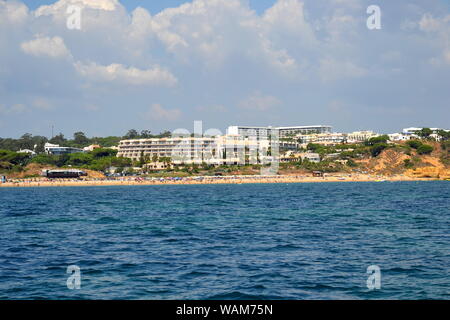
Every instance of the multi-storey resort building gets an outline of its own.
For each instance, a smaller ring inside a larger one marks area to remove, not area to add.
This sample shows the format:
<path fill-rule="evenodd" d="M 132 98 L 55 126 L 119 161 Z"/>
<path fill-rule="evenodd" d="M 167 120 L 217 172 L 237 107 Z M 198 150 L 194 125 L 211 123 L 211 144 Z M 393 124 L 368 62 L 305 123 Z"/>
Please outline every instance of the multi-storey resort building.
<path fill-rule="evenodd" d="M 282 138 L 291 137 L 300 134 L 312 134 L 331 133 L 333 127 L 324 125 L 315 125 L 311 126 L 303 126 L 281 127 L 275 127 L 267 126 L 269 127 L 246 126 L 231 126 L 227 128 L 227 133 L 233 135 L 240 135 L 246 137 L 255 137 L 259 140 L 260 139 L 266 139 L 272 137 L 277 137 Z"/>
<path fill-rule="evenodd" d="M 304 134 L 296 135 L 295 137 L 303 146 L 308 144 L 309 143 L 313 143 L 325 145 L 333 145 L 345 142 L 347 138 L 346 134 L 340 133 L 322 133 L 318 134 Z"/>
<path fill-rule="evenodd" d="M 347 142 L 350 143 L 356 143 L 365 141 L 370 139 L 371 138 L 379 136 L 380 135 L 372 131 L 354 131 L 356 132 L 348 133 L 347 136 Z"/>
<path fill-rule="evenodd" d="M 144 157 L 151 159 L 155 156 L 159 158 L 164 157 L 170 157 L 173 164 L 201 164 L 203 163 L 216 165 L 225 164 L 250 164 L 263 163 L 270 160 L 268 154 L 270 150 L 278 148 L 274 141 L 271 145 L 269 140 L 258 140 L 254 138 L 247 138 L 237 135 L 224 135 L 226 136 L 208 137 L 179 137 L 148 139 L 122 140 L 119 144 L 119 150 L 117 156 L 138 160 Z"/>
<path fill-rule="evenodd" d="M 332 129 L 332 126 L 322 125 L 315 125 L 311 126 L 304 126 L 282 127 L 278 127 L 279 133 L 280 138 L 283 138 L 295 136 L 301 134 L 318 134 L 331 133 Z"/>

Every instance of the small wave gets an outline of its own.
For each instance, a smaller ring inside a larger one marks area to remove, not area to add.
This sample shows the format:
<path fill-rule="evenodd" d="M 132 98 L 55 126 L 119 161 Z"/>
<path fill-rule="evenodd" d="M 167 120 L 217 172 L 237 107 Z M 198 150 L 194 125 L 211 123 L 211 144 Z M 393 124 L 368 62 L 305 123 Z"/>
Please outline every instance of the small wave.
<path fill-rule="evenodd" d="M 210 275 L 210 273 L 198 271 L 193 271 L 186 273 L 180 276 L 180 279 L 184 279 L 183 280 L 187 279 L 191 280 L 192 279 L 198 278 L 205 277 Z"/>
<path fill-rule="evenodd" d="M 300 247 L 292 244 L 284 244 L 282 245 L 277 245 L 273 247 L 269 248 L 269 250 L 277 251 L 279 250 L 283 251 L 288 250 L 294 250 L 301 249 Z"/>
<path fill-rule="evenodd" d="M 262 300 L 277 299 L 276 297 L 264 295 L 254 295 L 245 293 L 238 291 L 233 291 L 229 292 L 226 292 L 214 295 L 206 298 L 206 300 Z"/>
<path fill-rule="evenodd" d="M 60 223 L 73 222 L 77 221 L 76 219 L 68 218 L 52 218 L 54 219 L 50 219 L 43 222 L 44 223 Z"/>
<path fill-rule="evenodd" d="M 121 220 L 116 218 L 110 217 L 103 217 L 94 221 L 95 224 L 111 224 L 120 223 L 123 221 Z"/>
<path fill-rule="evenodd" d="M 423 272 L 425 271 L 421 268 L 419 267 L 401 268 L 403 267 L 396 267 L 384 270 L 384 271 L 388 273 L 388 272 L 397 273 L 412 273 L 419 272 Z"/>

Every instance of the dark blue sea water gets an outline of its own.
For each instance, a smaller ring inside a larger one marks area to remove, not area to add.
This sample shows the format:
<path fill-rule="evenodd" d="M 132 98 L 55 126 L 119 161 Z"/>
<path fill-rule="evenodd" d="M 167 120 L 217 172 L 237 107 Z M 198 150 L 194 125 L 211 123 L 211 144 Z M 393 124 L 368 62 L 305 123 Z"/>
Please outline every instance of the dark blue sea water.
<path fill-rule="evenodd" d="M 325 299 L 450 299 L 450 182 L 409 182 L 223 185 L 26 188 L 0 189 L 0 299 Z M 66 269 L 70 264 L 81 267 L 81 290 L 68 290 Z M 381 290 L 368 290 L 366 268 L 377 264 L 381 270 Z"/>

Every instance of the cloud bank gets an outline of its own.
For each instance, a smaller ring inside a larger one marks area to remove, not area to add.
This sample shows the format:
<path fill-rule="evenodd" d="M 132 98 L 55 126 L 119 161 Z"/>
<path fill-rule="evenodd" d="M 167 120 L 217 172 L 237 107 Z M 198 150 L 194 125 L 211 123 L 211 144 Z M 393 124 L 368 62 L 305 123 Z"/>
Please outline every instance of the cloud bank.
<path fill-rule="evenodd" d="M 334 125 L 337 130 L 373 129 L 380 131 L 391 131 L 412 125 L 439 126 L 448 127 L 450 94 L 445 84 L 450 82 L 450 8 L 445 1 L 426 2 L 415 0 L 407 3 L 387 2 L 382 4 L 382 30 L 370 31 L 366 26 L 368 1 L 330 1 L 274 0 L 272 6 L 258 14 L 246 0 L 196 0 L 155 13 L 150 12 L 142 2 L 141 7 L 131 8 L 125 0 L 61 0 L 31 10 L 22 0 L 0 1 L 0 102 L 3 118 L 0 136 L 16 136 L 26 132 L 46 135 L 50 125 L 55 125 L 68 134 L 81 129 L 91 135 L 121 134 L 129 128 L 148 129 L 154 132 L 179 126 L 190 127 L 193 120 L 202 119 L 207 127 L 217 127 L 223 131 L 227 125 L 238 124 L 245 118 L 246 124 L 261 125 L 296 125 L 321 123 Z M 67 8 L 72 5 L 82 8 L 80 31 L 67 28 Z M 337 102 L 343 107 L 331 108 Z"/>

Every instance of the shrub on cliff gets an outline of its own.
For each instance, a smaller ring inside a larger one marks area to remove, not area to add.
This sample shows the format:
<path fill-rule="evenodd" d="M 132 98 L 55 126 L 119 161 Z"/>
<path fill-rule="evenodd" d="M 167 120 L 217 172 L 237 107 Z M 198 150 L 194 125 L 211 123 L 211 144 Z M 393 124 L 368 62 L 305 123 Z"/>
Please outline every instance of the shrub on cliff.
<path fill-rule="evenodd" d="M 405 143 L 412 148 L 417 149 L 422 145 L 422 142 L 418 140 L 410 140 Z"/>
<path fill-rule="evenodd" d="M 410 159 L 406 159 L 405 158 L 404 163 L 405 168 L 409 169 L 414 167 L 414 165 L 411 161 Z"/>
<path fill-rule="evenodd" d="M 423 144 L 421 146 L 417 148 L 418 155 L 419 154 L 423 155 L 426 154 L 430 154 L 434 149 L 431 145 Z"/>
<path fill-rule="evenodd" d="M 389 146 L 387 143 L 375 143 L 371 148 L 371 154 L 373 157 L 377 157 L 381 152 Z"/>
<path fill-rule="evenodd" d="M 373 146 L 377 144 L 387 143 L 388 140 L 389 142 L 389 136 L 387 135 L 380 135 L 382 136 L 373 137 L 368 140 L 367 140 L 363 143 L 367 146 Z"/>

